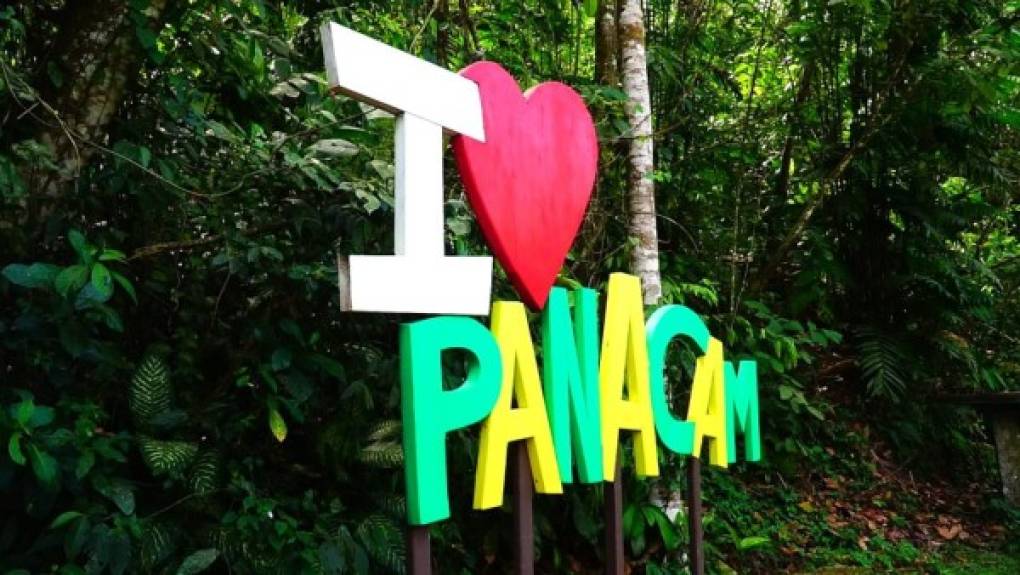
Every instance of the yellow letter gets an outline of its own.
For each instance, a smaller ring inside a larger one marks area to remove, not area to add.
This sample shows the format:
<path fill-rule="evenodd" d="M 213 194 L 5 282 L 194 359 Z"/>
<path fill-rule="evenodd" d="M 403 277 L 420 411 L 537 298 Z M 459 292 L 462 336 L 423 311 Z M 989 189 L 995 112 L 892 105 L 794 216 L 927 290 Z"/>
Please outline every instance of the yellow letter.
<path fill-rule="evenodd" d="M 536 491 L 540 493 L 563 493 L 535 355 L 524 306 L 519 302 L 495 302 L 492 309 L 491 331 L 499 346 L 503 369 L 501 390 L 495 406 L 482 426 L 473 505 L 475 509 L 486 509 L 501 506 L 503 499 L 508 446 L 511 441 L 526 440 L 529 458 Z M 514 397 L 518 407 L 513 407 Z"/>
<path fill-rule="evenodd" d="M 643 476 L 655 476 L 659 475 L 655 430 L 650 396 L 648 359 L 640 281 L 637 277 L 615 272 L 609 279 L 600 373 L 601 416 L 604 475 L 607 481 L 614 481 L 620 430 L 635 431 L 634 452 L 637 474 Z M 625 385 L 627 398 L 622 398 Z"/>
<path fill-rule="evenodd" d="M 695 424 L 693 447 L 693 456 L 700 457 L 703 439 L 709 439 L 709 460 L 711 464 L 723 467 L 728 467 L 725 386 L 723 364 L 723 353 L 722 342 L 711 337 L 706 354 L 697 359 L 687 419 Z"/>

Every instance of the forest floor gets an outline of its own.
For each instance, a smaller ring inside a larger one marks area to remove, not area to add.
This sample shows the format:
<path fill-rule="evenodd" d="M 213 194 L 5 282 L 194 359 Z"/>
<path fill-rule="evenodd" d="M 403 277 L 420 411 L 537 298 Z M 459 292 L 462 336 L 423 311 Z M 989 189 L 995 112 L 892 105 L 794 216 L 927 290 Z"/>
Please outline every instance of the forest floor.
<path fill-rule="evenodd" d="M 816 566 L 826 565 L 815 574 L 912 573 L 936 573 L 948 575 L 1020 575 L 1020 516 L 1017 509 L 1008 505 L 999 492 L 1000 486 L 994 477 L 963 484 L 954 484 L 941 479 L 916 477 L 890 456 L 871 451 L 869 466 L 872 476 L 866 488 L 860 489 L 860 483 L 837 476 L 816 477 L 809 481 L 809 488 L 801 492 L 797 506 L 816 521 L 814 527 L 802 526 L 808 534 L 821 528 L 841 535 L 835 549 L 818 548 L 800 556 Z M 783 547 L 779 552 L 793 555 L 793 548 Z"/>
<path fill-rule="evenodd" d="M 1005 502 L 994 468 L 994 456 L 990 445 L 975 445 L 976 458 L 983 463 L 942 460 L 924 466 L 900 460 L 862 422 L 843 422 L 835 436 L 844 438 L 811 458 L 818 465 L 799 474 L 783 474 L 797 479 L 788 485 L 777 486 L 775 481 L 740 486 L 750 494 L 748 499 L 727 509 L 717 504 L 714 511 L 735 526 L 750 514 L 756 518 L 736 528 L 743 535 L 762 535 L 770 542 L 759 549 L 727 552 L 727 566 L 718 565 L 721 572 L 819 574 L 910 573 L 1020 575 L 1020 509 Z M 912 470 L 922 467 L 931 470 L 923 476 Z M 960 480 L 969 471 L 971 479 Z"/>
<path fill-rule="evenodd" d="M 1020 571 L 1020 559 L 1017 555 L 957 545 L 932 558 L 926 566 L 896 568 L 892 573 L 917 574 L 938 573 L 942 575 L 1017 575 Z M 863 575 L 873 573 L 873 568 L 835 566 L 814 571 L 809 575 Z"/>

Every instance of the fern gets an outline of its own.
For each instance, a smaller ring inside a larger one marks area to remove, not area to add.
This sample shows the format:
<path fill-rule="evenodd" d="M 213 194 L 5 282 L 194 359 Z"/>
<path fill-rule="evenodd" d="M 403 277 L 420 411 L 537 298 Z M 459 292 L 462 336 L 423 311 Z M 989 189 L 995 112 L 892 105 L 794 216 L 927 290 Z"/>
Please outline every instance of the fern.
<path fill-rule="evenodd" d="M 390 493 L 380 495 L 376 498 L 376 502 L 380 508 L 392 517 L 399 519 L 406 517 L 406 500 L 403 496 Z"/>
<path fill-rule="evenodd" d="M 373 442 L 379 442 L 398 437 L 402 428 L 400 420 L 389 419 L 381 422 L 373 427 L 368 436 L 369 440 Z"/>
<path fill-rule="evenodd" d="M 405 573 L 405 553 L 403 531 L 396 521 L 385 515 L 376 513 L 369 516 L 359 524 L 356 530 L 356 535 L 372 560 L 392 573 L 401 574 Z"/>
<path fill-rule="evenodd" d="M 141 425 L 149 425 L 158 416 L 169 411 L 172 406 L 172 391 L 165 363 L 158 356 L 150 355 L 145 357 L 133 376 L 129 392 L 129 405 L 132 414 Z"/>
<path fill-rule="evenodd" d="M 906 380 L 902 371 L 905 358 L 904 354 L 895 340 L 871 328 L 862 328 L 858 333 L 859 337 L 857 342 L 858 362 L 870 396 L 887 399 L 894 402 L 899 401 L 906 390 Z"/>
<path fill-rule="evenodd" d="M 404 453 L 403 448 L 400 444 L 389 442 L 383 443 L 374 443 L 362 449 L 358 456 L 359 461 L 369 466 L 384 469 L 395 469 L 401 467 L 404 462 Z"/>
<path fill-rule="evenodd" d="M 143 529 L 139 546 L 139 557 L 143 572 L 155 572 L 173 553 L 177 547 L 174 535 L 169 528 L 160 524 L 150 524 Z"/>
<path fill-rule="evenodd" d="M 357 457 L 360 462 L 373 467 L 385 469 L 392 469 L 401 467 L 404 462 L 404 454 L 403 449 L 399 442 L 393 440 L 399 437 L 402 424 L 397 420 L 385 420 L 375 426 L 369 433 L 370 444 L 360 450 Z"/>
<path fill-rule="evenodd" d="M 194 493 L 199 494 L 206 494 L 212 492 L 216 487 L 218 479 L 220 467 L 219 459 L 216 454 L 210 451 L 206 451 L 199 454 L 196 458 L 189 475 L 188 482 L 189 486 Z"/>
<path fill-rule="evenodd" d="M 138 441 L 143 459 L 155 476 L 166 476 L 177 479 L 182 478 L 195 459 L 198 451 L 197 444 L 181 441 L 169 441 L 159 440 L 148 437 L 140 437 Z"/>

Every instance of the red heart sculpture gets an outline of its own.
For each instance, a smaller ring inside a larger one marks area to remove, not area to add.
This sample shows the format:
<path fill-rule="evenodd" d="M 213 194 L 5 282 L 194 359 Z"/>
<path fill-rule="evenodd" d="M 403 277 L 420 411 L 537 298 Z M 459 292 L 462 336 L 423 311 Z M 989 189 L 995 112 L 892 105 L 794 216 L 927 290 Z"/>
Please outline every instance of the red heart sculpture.
<path fill-rule="evenodd" d="M 581 97 L 568 86 L 557 82 L 542 83 L 522 95 L 514 78 L 499 65 L 491 62 L 479 62 L 466 67 L 461 74 L 477 83 L 480 89 L 485 143 L 459 134 L 452 141 L 456 159 L 469 201 L 478 218 L 484 236 L 525 303 L 535 310 L 542 309 L 581 224 L 595 181 L 598 158 L 597 136 L 592 119 Z"/>

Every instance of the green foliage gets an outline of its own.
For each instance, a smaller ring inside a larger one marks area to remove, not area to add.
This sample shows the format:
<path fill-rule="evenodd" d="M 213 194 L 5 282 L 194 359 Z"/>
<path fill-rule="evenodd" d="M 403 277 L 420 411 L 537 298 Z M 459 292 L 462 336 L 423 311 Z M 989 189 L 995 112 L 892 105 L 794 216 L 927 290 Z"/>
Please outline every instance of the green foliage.
<path fill-rule="evenodd" d="M 156 356 L 150 355 L 145 358 L 134 374 L 129 391 L 129 406 L 136 420 L 143 426 L 150 425 L 160 416 L 170 411 L 172 403 L 171 390 L 166 364 Z"/>
<path fill-rule="evenodd" d="M 553 78 L 574 85 L 592 109 L 602 146 L 598 189 L 559 283 L 600 288 L 610 273 L 630 267 L 626 93 L 596 78 L 596 2 L 482 0 L 473 2 L 174 2 L 153 21 L 159 2 L 29 1 L 0 6 L 0 366 L 0 492 L 18 494 L 0 501 L 0 572 L 104 572 L 399 573 L 404 512 L 395 318 L 348 316 L 337 312 L 335 254 L 392 252 L 393 119 L 326 89 L 317 27 L 333 19 L 454 71 L 482 57 L 502 62 L 526 87 Z M 759 365 L 765 463 L 706 475 L 712 569 L 775 572 L 828 562 L 854 562 L 872 570 L 912 565 L 917 550 L 887 541 L 864 553 L 853 533 L 829 529 L 815 513 L 800 508 L 795 487 L 819 469 L 866 482 L 869 465 L 833 456 L 874 441 L 846 422 L 852 412 L 917 467 L 951 460 L 969 480 L 992 463 L 975 413 L 928 402 L 947 391 L 1015 389 L 1020 379 L 1020 287 L 1017 9 L 1014 2 L 918 0 L 893 4 L 879 0 L 717 3 L 644 1 L 656 156 L 655 173 L 664 303 L 684 303 L 703 315 L 732 358 L 754 358 Z M 437 568 L 442 573 L 492 573 L 511 552 L 503 515 L 469 510 L 477 434 L 463 432 L 448 441 L 455 520 L 432 530 Z M 535 511 L 541 571 L 599 570 L 601 489 L 574 486 L 560 499 L 539 498 Z M 644 483 L 627 481 L 627 542 L 648 573 L 683 570 L 684 515 L 670 523 Z M 446 251 L 452 254 L 488 254 L 447 157 Z M 67 103 L 93 79 L 80 72 L 95 63 L 104 79 L 126 77 L 124 89 L 108 89 L 110 116 L 87 126 L 68 123 L 84 110 Z M 688 391 L 694 352 L 679 341 L 672 350 L 668 378 L 679 409 Z M 124 11 L 123 42 L 91 43 L 100 17 Z M 683 490 L 681 463 L 662 455 L 665 490 Z M 494 297 L 516 297 L 498 270 Z M 451 383 L 465 367 L 450 359 Z"/>
<path fill-rule="evenodd" d="M 899 347 L 896 341 L 889 337 L 871 330 L 863 330 L 858 335 L 859 341 L 857 345 L 858 356 L 863 378 L 870 394 L 895 402 L 899 401 L 906 390 L 905 376 L 900 372 L 904 367 L 906 357 Z"/>

